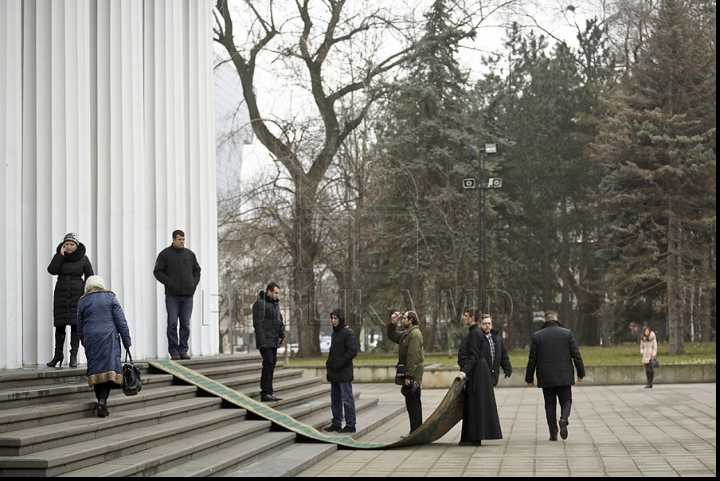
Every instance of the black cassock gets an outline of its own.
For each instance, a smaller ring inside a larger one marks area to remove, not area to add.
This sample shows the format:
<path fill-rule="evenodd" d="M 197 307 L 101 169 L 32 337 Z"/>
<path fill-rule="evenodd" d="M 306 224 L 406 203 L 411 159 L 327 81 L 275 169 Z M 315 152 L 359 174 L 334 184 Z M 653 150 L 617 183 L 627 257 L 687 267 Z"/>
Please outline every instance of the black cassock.
<path fill-rule="evenodd" d="M 460 356 L 458 362 L 468 381 L 465 392 L 461 441 L 477 442 L 482 440 L 497 439 L 502 439 L 502 434 L 493 387 L 493 379 L 490 368 L 491 362 L 490 348 L 487 339 L 477 324 L 470 327 L 468 335 L 462 340 Z"/>

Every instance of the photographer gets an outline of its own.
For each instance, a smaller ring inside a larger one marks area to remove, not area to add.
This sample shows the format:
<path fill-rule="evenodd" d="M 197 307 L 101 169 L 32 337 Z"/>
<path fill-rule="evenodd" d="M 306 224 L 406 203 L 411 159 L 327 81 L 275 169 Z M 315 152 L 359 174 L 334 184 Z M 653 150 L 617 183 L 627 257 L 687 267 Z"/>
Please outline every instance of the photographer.
<path fill-rule="evenodd" d="M 389 339 L 399 345 L 399 363 L 405 364 L 405 378 L 403 392 L 410 422 L 410 433 L 419 428 L 422 422 L 421 386 L 424 368 L 423 364 L 424 360 L 423 337 L 419 327 L 419 317 L 414 311 L 407 311 L 400 320 L 405 328 L 404 332 L 397 332 L 397 325 L 400 313 L 394 312 L 387 327 L 387 335 Z M 400 436 L 404 438 L 410 434 Z"/>

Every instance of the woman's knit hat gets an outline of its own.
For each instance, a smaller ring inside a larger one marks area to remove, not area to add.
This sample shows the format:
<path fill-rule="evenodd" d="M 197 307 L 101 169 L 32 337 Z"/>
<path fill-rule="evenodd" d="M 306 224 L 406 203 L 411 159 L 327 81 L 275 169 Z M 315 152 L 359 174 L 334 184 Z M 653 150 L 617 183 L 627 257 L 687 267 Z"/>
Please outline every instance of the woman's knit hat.
<path fill-rule="evenodd" d="M 68 241 L 74 242 L 78 247 L 80 246 L 80 242 L 78 237 L 77 234 L 71 232 L 67 234 L 64 238 L 63 243 L 64 243 Z"/>

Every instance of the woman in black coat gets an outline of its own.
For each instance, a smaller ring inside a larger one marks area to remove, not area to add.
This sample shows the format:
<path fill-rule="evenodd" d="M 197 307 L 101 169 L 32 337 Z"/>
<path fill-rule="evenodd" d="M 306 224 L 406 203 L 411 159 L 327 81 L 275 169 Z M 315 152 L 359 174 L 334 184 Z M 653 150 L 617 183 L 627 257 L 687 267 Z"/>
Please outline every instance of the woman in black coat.
<path fill-rule="evenodd" d="M 78 333 L 85 350 L 87 358 L 87 372 L 88 384 L 94 388 L 97 400 L 97 417 L 104 417 L 110 414 L 107 409 L 107 401 L 111 389 L 121 388 L 123 384 L 123 378 L 121 362 L 120 340 L 127 351 L 131 345 L 131 339 L 125 316 L 115 294 L 105 289 L 103 279 L 98 276 L 91 276 L 86 281 L 85 294 L 78 303 Z"/>
<path fill-rule="evenodd" d="M 55 330 L 55 351 L 53 359 L 46 365 L 50 367 L 62 366 L 66 327 L 71 326 L 71 334 L 70 367 L 76 367 L 79 343 L 77 331 L 77 304 L 84 291 L 85 281 L 94 274 L 93 268 L 86 254 L 86 249 L 75 233 L 68 233 L 61 244 L 57 247 L 56 253 L 47 269 L 50 274 L 59 276 L 54 291 L 53 315 Z"/>
<path fill-rule="evenodd" d="M 480 446 L 482 439 L 502 439 L 502 434 L 493 387 L 493 377 L 490 369 L 491 355 L 487 339 L 477 323 L 480 317 L 479 309 L 471 308 L 465 311 L 463 320 L 469 327 L 467 338 L 463 343 L 466 347 L 458 360 L 461 368 L 460 377 L 468 380 L 465 391 L 462 428 L 460 446 Z"/>

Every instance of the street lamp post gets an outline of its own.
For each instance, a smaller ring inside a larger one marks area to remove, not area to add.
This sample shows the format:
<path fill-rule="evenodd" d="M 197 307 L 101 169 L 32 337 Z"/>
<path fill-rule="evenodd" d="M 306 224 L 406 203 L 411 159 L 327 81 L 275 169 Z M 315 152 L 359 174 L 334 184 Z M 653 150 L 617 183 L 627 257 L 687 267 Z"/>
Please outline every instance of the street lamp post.
<path fill-rule="evenodd" d="M 486 230 L 486 188 L 499 188 L 502 184 L 501 179 L 494 178 L 487 180 L 485 169 L 486 155 L 498 153 L 496 144 L 485 144 L 484 147 L 479 149 L 478 167 L 478 205 L 479 209 L 478 226 L 478 307 L 483 313 L 483 296 L 485 272 L 487 259 L 486 238 L 485 232 Z M 475 152 L 475 147 L 467 146 L 470 153 L 471 160 L 474 160 Z"/>

